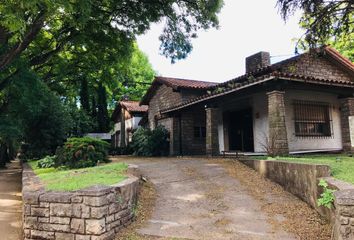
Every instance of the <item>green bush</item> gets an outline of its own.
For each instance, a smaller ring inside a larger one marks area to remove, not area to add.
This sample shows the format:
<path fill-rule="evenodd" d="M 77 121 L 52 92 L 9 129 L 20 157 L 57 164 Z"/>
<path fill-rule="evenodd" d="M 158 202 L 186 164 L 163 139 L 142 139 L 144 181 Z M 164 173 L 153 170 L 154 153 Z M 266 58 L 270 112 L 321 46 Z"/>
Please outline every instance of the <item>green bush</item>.
<path fill-rule="evenodd" d="M 132 148 L 134 152 L 134 155 L 143 156 L 163 156 L 168 154 L 169 150 L 169 144 L 168 140 L 169 138 L 169 134 L 167 130 L 162 126 L 158 126 L 157 128 L 151 131 L 150 129 L 138 128 L 133 135 L 132 142 Z"/>
<path fill-rule="evenodd" d="M 46 157 L 42 159 L 37 162 L 37 167 L 40 168 L 50 168 L 55 166 L 55 162 L 56 156 L 46 156 Z"/>
<path fill-rule="evenodd" d="M 65 166 L 69 168 L 80 168 L 96 166 L 100 162 L 108 162 L 107 155 L 108 155 L 109 143 L 98 139 L 87 137 L 81 138 L 70 138 L 65 142 L 64 146 L 57 149 L 56 156 L 57 154 L 56 161 L 56 166 Z"/>
<path fill-rule="evenodd" d="M 115 147 L 110 149 L 109 154 L 112 155 L 129 155 L 133 154 L 133 150 L 131 146 L 129 145 L 125 147 Z"/>

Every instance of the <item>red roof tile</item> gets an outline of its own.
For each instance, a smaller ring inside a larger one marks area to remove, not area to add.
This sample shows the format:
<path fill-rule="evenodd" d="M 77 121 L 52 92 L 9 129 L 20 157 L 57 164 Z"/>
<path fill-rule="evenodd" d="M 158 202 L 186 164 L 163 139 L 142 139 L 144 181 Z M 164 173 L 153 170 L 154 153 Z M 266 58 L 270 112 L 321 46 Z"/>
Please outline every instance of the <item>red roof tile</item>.
<path fill-rule="evenodd" d="M 155 79 L 152 83 L 150 87 L 147 91 L 145 95 L 142 99 L 140 103 L 141 104 L 148 104 L 155 91 L 159 85 L 163 84 L 172 88 L 176 90 L 181 89 L 189 89 L 202 90 L 206 90 L 214 87 L 219 83 L 194 80 L 176 78 L 164 77 L 155 77 Z"/>
<path fill-rule="evenodd" d="M 207 89 L 214 86 L 218 84 L 218 83 L 213 82 L 209 82 L 196 80 L 192 80 L 175 78 L 163 77 L 156 77 L 155 79 L 156 81 L 171 87 L 175 89 L 179 88 L 200 89 Z"/>
<path fill-rule="evenodd" d="M 128 111 L 131 112 L 147 112 L 148 110 L 148 106 L 146 105 L 139 105 L 139 101 L 130 101 L 126 100 L 124 101 L 120 101 L 119 104 Z"/>

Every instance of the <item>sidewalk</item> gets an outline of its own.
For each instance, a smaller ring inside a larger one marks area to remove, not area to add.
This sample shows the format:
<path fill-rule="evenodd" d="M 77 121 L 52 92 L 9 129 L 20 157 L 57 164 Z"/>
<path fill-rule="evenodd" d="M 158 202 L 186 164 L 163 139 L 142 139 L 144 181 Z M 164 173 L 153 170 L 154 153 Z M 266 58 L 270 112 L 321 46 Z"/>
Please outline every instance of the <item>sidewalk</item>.
<path fill-rule="evenodd" d="M 0 169 L 0 227 L 1 239 L 12 240 L 17 240 L 22 239 L 22 200 L 21 191 L 22 185 L 21 174 L 22 176 L 20 162 L 18 161 L 14 161 L 7 165 L 7 169 Z"/>

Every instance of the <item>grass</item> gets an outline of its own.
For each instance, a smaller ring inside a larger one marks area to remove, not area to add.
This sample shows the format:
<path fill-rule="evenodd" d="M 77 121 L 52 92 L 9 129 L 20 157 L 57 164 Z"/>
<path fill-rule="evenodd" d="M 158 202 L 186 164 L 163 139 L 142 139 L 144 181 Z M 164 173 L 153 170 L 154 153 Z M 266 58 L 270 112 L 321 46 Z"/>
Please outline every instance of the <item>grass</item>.
<path fill-rule="evenodd" d="M 82 189 L 88 187 L 95 185 L 111 185 L 120 182 L 126 178 L 125 173 L 127 168 L 127 164 L 123 163 L 118 163 L 108 164 L 96 167 L 86 168 L 81 169 L 63 170 L 52 168 L 41 168 L 43 169 L 37 167 L 37 161 L 28 162 L 32 168 L 46 187 L 47 190 L 64 191 L 70 191 Z"/>
<path fill-rule="evenodd" d="M 354 184 L 354 157 L 342 154 L 316 154 L 314 155 L 304 155 L 274 158 L 270 158 L 266 156 L 262 157 L 256 157 L 256 159 L 280 160 L 288 161 L 297 163 L 318 164 L 325 164 L 330 166 L 333 177 L 350 183 Z"/>

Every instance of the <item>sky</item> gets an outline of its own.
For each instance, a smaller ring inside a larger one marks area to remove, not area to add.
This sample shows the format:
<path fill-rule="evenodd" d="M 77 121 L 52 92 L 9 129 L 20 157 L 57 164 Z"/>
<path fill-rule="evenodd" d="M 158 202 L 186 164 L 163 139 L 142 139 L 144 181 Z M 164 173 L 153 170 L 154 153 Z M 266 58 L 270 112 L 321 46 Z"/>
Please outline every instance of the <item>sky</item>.
<path fill-rule="evenodd" d="M 138 37 L 137 41 L 140 48 L 148 57 L 155 71 L 161 76 L 200 80 L 206 81 L 221 82 L 229 80 L 245 73 L 245 58 L 260 51 L 265 51 L 270 52 L 272 63 L 290 57 L 294 55 L 295 42 L 294 39 L 301 37 L 304 31 L 299 28 L 298 23 L 300 16 L 300 12 L 288 19 L 286 23 L 282 19 L 276 7 L 276 0 L 250 0 L 244 1 L 228 0 L 224 0 L 224 6 L 219 14 L 220 28 L 206 31 L 199 31 L 198 38 L 193 40 L 193 49 L 190 55 L 184 60 L 180 60 L 171 65 L 171 61 L 160 54 L 159 49 L 160 44 L 158 37 L 162 32 L 163 24 L 154 24 L 146 34 Z"/>

